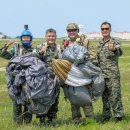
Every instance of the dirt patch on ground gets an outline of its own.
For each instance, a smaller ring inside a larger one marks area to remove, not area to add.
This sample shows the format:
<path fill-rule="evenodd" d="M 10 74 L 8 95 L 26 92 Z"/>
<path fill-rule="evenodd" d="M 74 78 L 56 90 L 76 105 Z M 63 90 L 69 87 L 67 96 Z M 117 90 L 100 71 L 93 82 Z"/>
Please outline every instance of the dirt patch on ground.
<path fill-rule="evenodd" d="M 0 70 L 1 71 L 5 71 L 5 67 L 1 67 Z"/>

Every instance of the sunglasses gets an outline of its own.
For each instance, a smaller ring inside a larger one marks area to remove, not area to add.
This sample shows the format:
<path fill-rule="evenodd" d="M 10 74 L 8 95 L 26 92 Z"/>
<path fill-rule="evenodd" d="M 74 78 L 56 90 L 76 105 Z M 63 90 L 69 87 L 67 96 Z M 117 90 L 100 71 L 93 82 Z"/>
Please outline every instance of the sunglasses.
<path fill-rule="evenodd" d="M 78 30 L 76 29 L 71 29 L 67 30 L 67 32 L 74 32 Z"/>
<path fill-rule="evenodd" d="M 101 28 L 102 31 L 107 30 L 109 30 L 109 28 Z"/>

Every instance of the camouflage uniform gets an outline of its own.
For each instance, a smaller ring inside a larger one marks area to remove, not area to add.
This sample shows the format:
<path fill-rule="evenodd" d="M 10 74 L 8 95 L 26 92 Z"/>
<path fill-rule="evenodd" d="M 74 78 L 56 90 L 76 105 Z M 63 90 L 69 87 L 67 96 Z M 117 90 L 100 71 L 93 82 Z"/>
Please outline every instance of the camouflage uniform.
<path fill-rule="evenodd" d="M 40 54 L 39 52 L 43 45 L 42 43 L 42 45 L 38 45 L 37 49 L 37 53 L 40 59 L 41 59 L 46 63 L 48 63 L 51 67 L 52 60 L 54 59 L 58 59 L 59 57 L 59 53 L 57 47 L 57 45 L 53 46 L 54 47 L 47 45 L 49 44 L 45 43 L 43 44 L 47 44 L 46 52 L 44 54 Z M 58 95 L 56 99 L 54 104 L 52 105 L 50 109 L 46 115 L 40 116 L 43 118 L 41 122 L 44 122 L 45 121 L 45 117 L 47 117 L 49 122 L 50 121 L 51 121 L 57 117 L 58 108 L 59 98 L 60 88 L 59 81 L 57 81 L 57 85 L 56 86 L 58 93 Z"/>
<path fill-rule="evenodd" d="M 72 118 L 73 118 L 74 123 L 79 123 L 81 117 L 80 108 L 80 107 L 75 105 L 71 103 Z M 89 105 L 87 105 L 83 107 L 82 106 L 85 115 L 86 117 L 90 117 L 94 119 L 95 117 L 94 113 L 93 112 L 93 105 L 92 104 L 88 106 Z M 75 43 L 76 42 L 84 46 L 88 49 L 88 40 L 84 41 L 85 40 L 80 38 L 82 37 L 79 36 L 75 37 L 75 40 L 74 38 L 72 42 L 70 38 L 69 40 L 72 44 L 73 41 Z M 79 29 L 78 25 L 74 23 L 70 23 L 69 25 L 68 23 L 66 30 L 76 29 L 80 30 Z M 91 87 L 89 87 L 90 92 L 91 94 Z"/>
<path fill-rule="evenodd" d="M 113 46 L 120 45 L 120 42 L 117 40 L 113 38 L 110 38 L 110 39 L 104 42 L 103 40 L 99 42 L 100 44 L 97 50 L 97 58 L 99 62 L 99 65 L 102 71 L 103 75 L 105 79 L 105 91 L 104 91 L 102 96 L 103 106 L 103 115 L 104 119 L 110 119 L 112 115 L 111 113 L 111 109 L 110 108 L 112 107 L 115 118 L 122 118 L 124 114 L 123 105 L 122 106 L 121 95 L 121 89 L 120 78 L 120 74 L 118 64 L 118 57 L 122 55 L 122 51 L 120 47 L 116 49 L 112 50 L 111 51 L 108 47 L 110 42 L 111 43 L 115 45 Z"/>
<path fill-rule="evenodd" d="M 21 104 L 17 104 L 17 102 L 13 101 L 13 120 L 18 123 L 22 123 L 24 120 L 24 123 L 30 123 L 32 120 L 32 114 L 28 112 L 28 110 L 26 106 L 22 106 Z M 33 49 L 31 47 L 27 48 L 26 46 L 26 48 L 18 44 L 17 49 L 15 52 L 17 52 L 13 55 L 10 51 L 9 53 L 7 50 L 9 46 L 5 45 L 5 46 L 2 50 L 0 55 L 4 58 L 9 59 L 11 59 L 15 54 L 15 56 L 20 55 L 22 55 L 33 51 Z"/>

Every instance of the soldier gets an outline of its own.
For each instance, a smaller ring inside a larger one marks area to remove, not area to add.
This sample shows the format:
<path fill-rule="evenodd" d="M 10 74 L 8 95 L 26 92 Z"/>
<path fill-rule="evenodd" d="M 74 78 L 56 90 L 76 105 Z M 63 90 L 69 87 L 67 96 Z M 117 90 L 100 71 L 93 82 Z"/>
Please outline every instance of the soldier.
<path fill-rule="evenodd" d="M 40 45 L 39 44 L 37 48 L 37 52 L 38 54 L 40 59 L 41 59 L 46 63 L 50 65 L 51 68 L 51 65 L 53 59 L 58 59 L 60 56 L 60 45 L 59 47 L 56 43 L 56 31 L 54 29 L 50 28 L 51 29 L 47 29 L 46 32 L 46 42 Z M 57 84 L 56 88 L 57 86 L 58 95 L 55 102 L 50 109 L 46 115 L 44 115 L 40 116 L 40 122 L 44 124 L 44 123 L 48 123 L 47 124 L 52 122 L 54 118 L 55 119 L 56 119 L 58 110 L 58 106 L 59 100 L 58 102 L 60 89 L 59 87 L 59 83 L 57 83 Z M 45 121 L 46 117 L 48 118 L 46 122 Z M 59 82 L 58 80 L 57 78 L 57 82 Z M 38 115 L 37 117 L 39 117 Z"/>
<path fill-rule="evenodd" d="M 6 44 L 3 48 L 1 52 L 1 55 L 3 58 L 10 59 L 11 57 L 25 54 L 29 52 L 32 52 L 33 50 L 31 46 L 32 40 L 33 36 L 32 38 L 32 34 L 28 29 L 28 25 L 25 25 L 25 29 L 22 33 L 20 39 L 21 37 L 21 44 L 23 45 L 21 45 L 17 43 L 13 40 L 10 40 L 9 43 Z M 17 102 L 15 101 L 13 101 L 13 120 L 17 123 L 30 123 L 32 120 L 32 114 L 28 112 L 28 110 L 26 106 L 22 106 L 21 104 L 17 104 Z M 8 50 L 9 46 L 13 44 L 14 46 L 15 47 L 11 48 L 11 51 Z"/>
<path fill-rule="evenodd" d="M 78 34 L 79 30 L 79 28 L 77 24 L 75 23 L 69 23 L 66 28 L 67 33 L 69 38 L 69 42 L 74 43 L 81 43 L 81 45 L 82 45 L 81 41 L 79 40 L 81 40 Z M 79 123 L 81 118 L 80 107 L 75 105 L 71 103 L 72 118 L 74 123 Z M 90 117 L 94 119 L 95 117 L 94 113 L 93 112 L 93 108 L 92 104 L 88 106 L 87 104 L 84 108 L 83 106 L 84 113 L 86 117 Z"/>
<path fill-rule="evenodd" d="M 121 98 L 121 89 L 120 78 L 120 74 L 118 64 L 118 57 L 122 55 L 122 50 L 120 47 L 120 42 L 110 36 L 111 30 L 111 24 L 107 22 L 103 22 L 101 25 L 101 31 L 103 38 L 99 43 L 100 44 L 97 51 L 97 58 L 105 80 L 105 91 L 104 91 L 102 96 L 103 106 L 103 113 L 102 122 L 108 121 L 111 117 L 112 116 L 111 111 L 111 106 L 114 114 L 114 116 L 116 121 L 121 121 L 123 116 L 124 116 L 124 112 L 122 103 Z"/>

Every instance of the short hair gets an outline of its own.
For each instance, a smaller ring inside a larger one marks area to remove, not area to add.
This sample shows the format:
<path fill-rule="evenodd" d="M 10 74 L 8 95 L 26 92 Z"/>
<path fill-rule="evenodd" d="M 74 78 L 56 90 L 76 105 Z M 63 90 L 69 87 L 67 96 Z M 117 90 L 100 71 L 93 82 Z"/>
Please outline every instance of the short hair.
<path fill-rule="evenodd" d="M 52 32 L 56 34 L 56 30 L 52 28 L 50 28 L 46 30 L 46 34 L 50 32 Z"/>
<path fill-rule="evenodd" d="M 108 24 L 111 29 L 111 23 L 110 23 L 106 21 L 102 23 L 101 26 L 101 28 L 103 24 L 104 25 Z"/>

